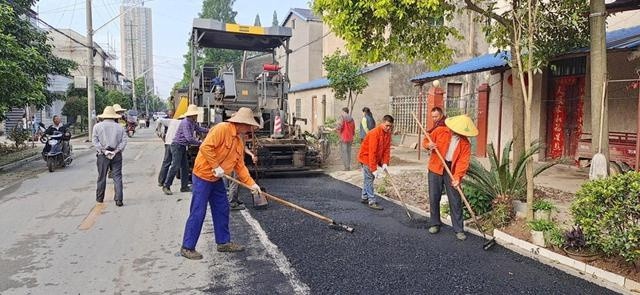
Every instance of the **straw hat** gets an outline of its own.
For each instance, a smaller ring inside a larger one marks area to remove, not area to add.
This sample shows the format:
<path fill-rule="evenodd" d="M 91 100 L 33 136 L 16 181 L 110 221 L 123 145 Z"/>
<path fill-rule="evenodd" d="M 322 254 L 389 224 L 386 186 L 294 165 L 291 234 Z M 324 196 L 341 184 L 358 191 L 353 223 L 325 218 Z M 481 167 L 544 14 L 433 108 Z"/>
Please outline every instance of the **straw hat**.
<path fill-rule="evenodd" d="M 113 108 L 115 112 L 125 111 L 128 109 L 123 109 L 119 104 L 115 104 L 114 103 Z"/>
<path fill-rule="evenodd" d="M 260 124 L 254 119 L 253 112 L 252 110 L 246 107 L 241 107 L 238 111 L 231 116 L 232 117 L 227 120 L 229 122 L 245 124 L 257 127 L 260 127 Z"/>
<path fill-rule="evenodd" d="M 101 114 L 96 117 L 103 119 L 117 119 L 121 117 L 120 115 L 116 113 L 115 109 L 111 106 L 106 106 L 102 114 Z"/>
<path fill-rule="evenodd" d="M 190 104 L 188 107 L 186 112 L 180 116 L 180 118 L 184 118 L 190 116 L 197 116 L 200 112 L 195 104 Z"/>
<path fill-rule="evenodd" d="M 445 120 L 445 125 L 449 128 L 454 132 L 461 135 L 470 137 L 477 136 L 479 132 L 477 128 L 470 117 L 466 115 L 457 115 L 459 116 L 450 117 Z"/>

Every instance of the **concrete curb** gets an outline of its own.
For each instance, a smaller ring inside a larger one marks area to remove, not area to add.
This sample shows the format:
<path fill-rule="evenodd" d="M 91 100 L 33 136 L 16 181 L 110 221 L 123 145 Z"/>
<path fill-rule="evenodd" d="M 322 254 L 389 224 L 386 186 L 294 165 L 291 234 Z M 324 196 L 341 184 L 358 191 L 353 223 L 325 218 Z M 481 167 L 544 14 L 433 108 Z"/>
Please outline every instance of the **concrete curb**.
<path fill-rule="evenodd" d="M 640 283 L 634 281 L 630 279 L 590 265 L 574 259 L 554 252 L 528 242 L 509 235 L 495 228 L 494 233 L 497 243 L 506 248 L 522 255 L 536 260 L 540 262 L 563 271 L 614 291 L 630 294 L 640 294 Z"/>
<path fill-rule="evenodd" d="M 491 239 L 495 237 L 497 243 L 505 248 L 524 256 L 528 257 L 544 264 L 555 268 L 572 275 L 617 292 L 628 294 L 640 294 L 640 283 L 616 274 L 601 269 L 563 255 L 558 254 L 549 250 L 516 238 L 494 228 L 493 236 L 486 234 L 487 239 Z M 429 212 L 408 204 L 407 208 L 414 214 L 426 217 L 430 216 Z M 482 233 L 475 229 L 467 226 L 473 220 L 466 220 L 464 223 L 466 232 L 482 237 Z M 399 206 L 403 205 L 400 201 L 377 193 L 376 195 L 386 200 Z M 441 221 L 445 224 L 452 226 L 451 220 L 449 215 Z M 337 180 L 344 181 L 329 174 L 325 174 Z M 353 184 L 354 185 L 360 187 L 362 186 Z"/>
<path fill-rule="evenodd" d="M 0 166 L 0 171 L 4 171 L 9 170 L 22 165 L 42 158 L 42 155 L 38 153 L 38 154 L 9 163 L 2 166 Z"/>

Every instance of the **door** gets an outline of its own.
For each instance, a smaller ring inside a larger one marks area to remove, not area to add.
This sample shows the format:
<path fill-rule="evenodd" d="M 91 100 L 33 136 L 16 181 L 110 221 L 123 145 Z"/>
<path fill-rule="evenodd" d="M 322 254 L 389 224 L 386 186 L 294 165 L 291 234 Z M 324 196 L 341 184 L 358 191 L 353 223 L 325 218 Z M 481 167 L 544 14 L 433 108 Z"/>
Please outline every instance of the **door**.
<path fill-rule="evenodd" d="M 574 159 L 582 131 L 584 110 L 583 112 L 584 96 L 585 76 L 567 76 L 553 78 L 552 87 L 551 99 L 548 105 L 548 118 L 549 118 L 547 142 L 549 143 L 547 151 L 547 156 L 552 159 L 567 158 Z"/>

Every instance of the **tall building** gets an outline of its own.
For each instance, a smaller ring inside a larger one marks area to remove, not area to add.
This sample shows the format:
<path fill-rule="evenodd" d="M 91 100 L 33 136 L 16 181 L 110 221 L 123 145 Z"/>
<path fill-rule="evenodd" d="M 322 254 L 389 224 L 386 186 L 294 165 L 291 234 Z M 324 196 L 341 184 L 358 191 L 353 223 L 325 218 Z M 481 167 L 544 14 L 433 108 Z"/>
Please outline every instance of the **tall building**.
<path fill-rule="evenodd" d="M 135 1 L 123 1 L 123 5 L 120 8 L 121 13 L 124 13 L 120 20 L 122 68 L 126 77 L 133 80 L 134 76 L 137 79 L 144 75 L 147 90 L 154 90 L 154 85 L 152 28 L 152 17 L 151 8 L 141 6 Z"/>

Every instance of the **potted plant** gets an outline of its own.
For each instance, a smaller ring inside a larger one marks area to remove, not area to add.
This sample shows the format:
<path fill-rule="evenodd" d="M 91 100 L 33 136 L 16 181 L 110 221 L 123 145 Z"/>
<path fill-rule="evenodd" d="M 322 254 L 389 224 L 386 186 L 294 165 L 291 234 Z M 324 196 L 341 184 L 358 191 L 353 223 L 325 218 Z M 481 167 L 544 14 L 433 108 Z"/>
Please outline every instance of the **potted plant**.
<path fill-rule="evenodd" d="M 550 217 L 552 209 L 554 209 L 554 205 L 550 202 L 546 200 L 542 199 L 534 202 L 533 204 L 534 216 L 534 220 L 548 220 L 552 219 Z"/>
<path fill-rule="evenodd" d="M 563 248 L 564 252 L 570 257 L 588 262 L 597 259 L 599 255 L 587 248 L 585 237 L 581 227 L 579 225 L 576 227 L 574 227 L 570 230 L 566 231 L 565 236 L 565 242 Z"/>
<path fill-rule="evenodd" d="M 534 220 L 527 223 L 531 230 L 532 240 L 533 244 L 543 247 L 546 247 L 545 237 L 544 233 L 553 229 L 556 226 L 548 220 Z"/>

